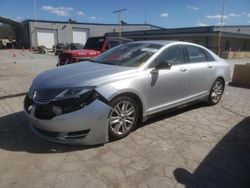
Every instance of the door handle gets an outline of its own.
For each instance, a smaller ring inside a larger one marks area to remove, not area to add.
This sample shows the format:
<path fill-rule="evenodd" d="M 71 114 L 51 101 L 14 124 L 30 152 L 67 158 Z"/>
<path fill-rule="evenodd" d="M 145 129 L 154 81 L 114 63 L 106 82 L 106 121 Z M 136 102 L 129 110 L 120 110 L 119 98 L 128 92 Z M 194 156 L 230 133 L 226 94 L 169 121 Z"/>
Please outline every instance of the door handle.
<path fill-rule="evenodd" d="M 214 66 L 210 64 L 207 65 L 208 68 L 212 68 Z"/>
<path fill-rule="evenodd" d="M 182 72 L 186 72 L 187 70 L 187 68 L 183 67 L 182 66 L 179 70 Z"/>

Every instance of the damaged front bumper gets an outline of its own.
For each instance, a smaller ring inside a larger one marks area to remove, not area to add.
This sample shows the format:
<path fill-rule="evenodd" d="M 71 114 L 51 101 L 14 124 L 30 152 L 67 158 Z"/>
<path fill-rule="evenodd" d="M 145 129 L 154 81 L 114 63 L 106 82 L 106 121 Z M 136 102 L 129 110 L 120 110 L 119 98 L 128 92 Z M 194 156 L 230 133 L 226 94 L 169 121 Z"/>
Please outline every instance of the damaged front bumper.
<path fill-rule="evenodd" d="M 45 139 L 53 142 L 69 144 L 84 145 L 94 145 L 101 144 L 105 143 L 109 141 L 108 134 L 108 118 L 111 108 L 109 105 L 98 99 L 95 99 L 94 101 L 78 110 L 72 112 L 54 116 L 50 119 L 42 119 L 38 118 L 31 112 L 25 108 L 25 113 L 32 129 L 36 134 Z"/>

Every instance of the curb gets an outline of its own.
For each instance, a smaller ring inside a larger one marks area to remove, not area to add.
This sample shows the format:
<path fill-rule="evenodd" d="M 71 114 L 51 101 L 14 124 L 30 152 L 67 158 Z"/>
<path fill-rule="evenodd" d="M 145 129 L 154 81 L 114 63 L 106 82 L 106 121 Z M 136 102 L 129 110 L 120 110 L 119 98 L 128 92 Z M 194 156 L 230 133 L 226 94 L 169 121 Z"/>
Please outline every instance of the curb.
<path fill-rule="evenodd" d="M 16 97 L 23 96 L 27 94 L 27 92 L 21 92 L 23 93 L 12 94 L 10 95 L 0 96 L 0 100 L 7 99 L 8 98 L 12 98 Z"/>

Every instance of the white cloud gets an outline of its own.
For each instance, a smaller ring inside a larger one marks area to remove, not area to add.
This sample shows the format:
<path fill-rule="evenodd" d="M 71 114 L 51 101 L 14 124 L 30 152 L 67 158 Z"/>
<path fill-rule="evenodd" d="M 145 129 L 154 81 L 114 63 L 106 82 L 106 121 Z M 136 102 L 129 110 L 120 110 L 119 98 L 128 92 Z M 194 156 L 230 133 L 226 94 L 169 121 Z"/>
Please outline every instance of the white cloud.
<path fill-rule="evenodd" d="M 207 15 L 206 18 L 211 19 L 221 19 L 222 15 Z M 223 18 L 226 19 L 229 17 L 225 15 L 224 14 Z"/>
<path fill-rule="evenodd" d="M 229 17 L 240 17 L 241 15 L 233 13 L 228 14 Z"/>
<path fill-rule="evenodd" d="M 89 16 L 91 17 L 87 17 L 87 19 L 94 20 L 96 20 L 98 18 L 94 16 Z"/>
<path fill-rule="evenodd" d="M 68 16 L 73 9 L 72 7 L 55 7 L 48 5 L 44 6 L 42 6 L 42 10 L 46 11 L 52 14 L 56 14 L 58 16 Z"/>
<path fill-rule="evenodd" d="M 79 11 L 76 13 L 80 16 L 84 16 L 86 14 L 84 12 L 80 11 Z"/>
<path fill-rule="evenodd" d="M 197 10 L 199 10 L 199 8 L 194 6 L 187 6 L 188 9 Z"/>
<path fill-rule="evenodd" d="M 225 25 L 227 24 L 224 22 L 222 22 L 223 27 Z M 221 22 L 219 22 L 215 25 L 221 25 Z"/>
<path fill-rule="evenodd" d="M 250 13 L 249 12 L 248 17 L 250 17 Z"/>
<path fill-rule="evenodd" d="M 19 16 L 15 17 L 16 20 L 21 21 L 23 18 Z"/>
<path fill-rule="evenodd" d="M 160 16 L 163 17 L 168 17 L 169 14 L 165 12 L 163 13 L 161 13 Z"/>
<path fill-rule="evenodd" d="M 209 26 L 207 24 L 203 23 L 198 23 L 195 25 L 200 26 Z"/>

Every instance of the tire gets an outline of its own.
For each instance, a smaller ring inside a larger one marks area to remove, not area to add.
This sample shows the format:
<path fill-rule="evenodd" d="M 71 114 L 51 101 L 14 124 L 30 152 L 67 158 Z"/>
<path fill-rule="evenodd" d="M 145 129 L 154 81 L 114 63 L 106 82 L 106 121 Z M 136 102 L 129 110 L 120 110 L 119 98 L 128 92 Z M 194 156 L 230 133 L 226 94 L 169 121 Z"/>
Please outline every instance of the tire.
<path fill-rule="evenodd" d="M 220 101 L 223 94 L 225 85 L 223 79 L 219 78 L 217 78 L 213 84 L 210 90 L 210 95 L 209 93 L 208 101 L 207 101 L 209 105 L 215 105 Z"/>
<path fill-rule="evenodd" d="M 110 140 L 117 140 L 126 137 L 130 132 L 134 130 L 137 124 L 139 117 L 139 111 L 138 104 L 130 97 L 125 96 L 121 96 L 114 99 L 110 102 L 110 107 L 111 105 L 112 109 L 109 115 L 109 136 Z"/>

